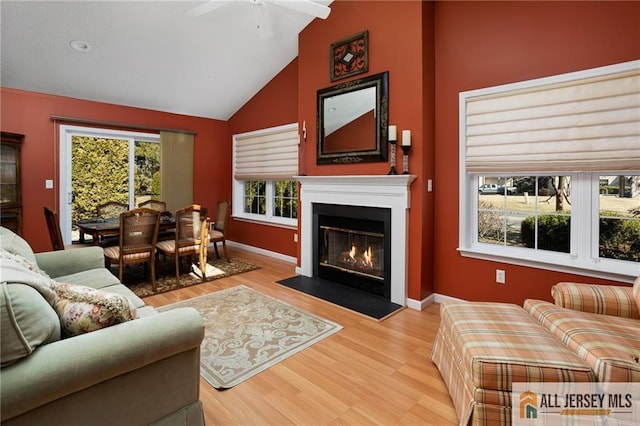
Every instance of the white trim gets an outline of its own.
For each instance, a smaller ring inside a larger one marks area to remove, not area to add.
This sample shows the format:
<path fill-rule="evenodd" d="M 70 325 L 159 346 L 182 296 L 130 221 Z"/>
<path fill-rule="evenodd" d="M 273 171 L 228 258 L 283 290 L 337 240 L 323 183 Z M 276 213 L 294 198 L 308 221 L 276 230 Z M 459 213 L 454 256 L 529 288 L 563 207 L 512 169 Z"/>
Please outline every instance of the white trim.
<path fill-rule="evenodd" d="M 466 300 L 445 295 L 436 293 L 434 293 L 434 303 L 440 303 L 440 304 L 446 301 L 450 301 L 459 302 L 466 301 Z"/>
<path fill-rule="evenodd" d="M 232 209 L 234 220 L 244 220 L 261 224 L 278 226 L 283 227 L 292 227 L 297 228 L 298 220 L 294 219 L 277 217 L 269 214 L 269 204 L 267 204 L 267 214 L 263 215 L 253 214 L 244 212 L 244 181 L 235 179 L 236 171 L 235 151 L 238 140 L 292 131 L 298 129 L 298 123 L 292 123 L 265 129 L 236 134 L 232 135 L 232 142 L 233 146 L 232 153 L 233 157 L 232 168 Z M 267 180 L 266 196 L 268 200 L 273 200 L 273 195 L 270 182 L 274 180 Z"/>
<path fill-rule="evenodd" d="M 391 250 L 392 254 L 391 265 L 391 302 L 404 306 L 407 302 L 408 260 L 408 210 L 410 206 L 410 185 L 417 176 L 411 175 L 358 175 L 354 176 L 296 176 L 302 185 L 300 192 L 301 222 L 300 242 L 301 248 L 301 262 L 300 274 L 309 277 L 313 276 L 313 250 L 312 246 L 313 232 L 313 203 L 387 208 L 391 209 Z"/>
<path fill-rule="evenodd" d="M 485 173 L 467 173 L 466 164 L 466 136 L 467 98 L 528 89 L 540 86 L 564 83 L 640 69 L 640 60 L 623 63 L 498 86 L 467 91 L 459 93 L 459 180 L 460 184 L 459 201 L 459 233 L 458 250 L 462 256 L 486 260 L 625 282 L 629 282 L 640 274 L 640 266 L 636 263 L 600 258 L 598 252 L 597 230 L 598 202 L 592 198 L 598 193 L 594 176 L 610 174 L 633 175 L 638 171 L 613 171 L 609 170 L 590 173 L 552 173 L 572 176 L 573 202 L 571 213 L 571 254 L 479 243 L 477 239 L 478 232 L 476 216 L 478 209 L 477 187 L 478 181 L 476 176 L 483 175 L 499 176 L 501 174 Z M 532 171 L 510 172 L 508 176 L 532 176 L 540 174 Z M 542 171 L 542 175 L 550 175 L 550 173 Z"/>
<path fill-rule="evenodd" d="M 407 307 L 416 310 L 421 311 L 430 305 L 435 303 L 440 304 L 446 301 L 464 301 L 466 300 L 436 293 L 433 293 L 421 301 L 412 299 L 407 299 Z"/>
<path fill-rule="evenodd" d="M 640 59 L 632 61 L 594 68 L 572 72 L 518 82 L 467 91 L 459 93 L 461 97 L 472 97 L 518 90 L 541 86 L 574 81 L 572 80 L 584 79 L 634 70 L 640 68 Z"/>
<path fill-rule="evenodd" d="M 72 184 L 72 149 L 71 145 L 73 136 L 102 137 L 132 141 L 139 141 L 160 142 L 160 138 L 159 134 L 97 128 L 68 125 L 59 125 L 59 152 L 60 156 L 59 175 L 59 210 L 58 214 L 62 236 L 65 245 L 71 244 L 71 207 L 72 202 L 71 198 Z M 130 194 L 129 204 L 132 205 L 134 194 Z M 130 178 L 132 183 L 133 169 L 130 167 Z M 134 151 L 129 142 L 130 153 Z"/>
<path fill-rule="evenodd" d="M 294 264 L 298 263 L 297 262 L 297 258 L 282 254 L 277 252 L 271 251 L 257 247 L 248 245 L 241 243 L 227 240 L 227 244 L 232 247 L 236 247 L 247 251 L 259 254 L 280 260 Z M 212 248 L 213 243 L 209 244 Z"/>

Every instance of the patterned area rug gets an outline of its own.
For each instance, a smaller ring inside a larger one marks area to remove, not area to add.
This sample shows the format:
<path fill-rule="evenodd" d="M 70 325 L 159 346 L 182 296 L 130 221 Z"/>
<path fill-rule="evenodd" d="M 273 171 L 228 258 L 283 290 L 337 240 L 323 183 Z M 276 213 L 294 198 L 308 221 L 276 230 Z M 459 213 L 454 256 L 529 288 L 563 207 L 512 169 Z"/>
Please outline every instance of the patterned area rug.
<path fill-rule="evenodd" d="M 342 326 L 319 317 L 272 298 L 243 285 L 240 285 L 213 293 L 162 307 L 158 310 L 163 311 L 183 307 L 193 307 L 201 313 L 205 322 L 205 335 L 201 348 L 201 375 L 213 386 L 218 389 L 230 388 L 340 330 Z"/>
<path fill-rule="evenodd" d="M 148 270 L 142 264 L 136 265 L 126 265 L 123 278 L 124 283 L 139 297 L 145 297 L 178 289 L 202 283 L 200 276 L 192 271 L 187 264 L 182 265 L 179 282 L 176 282 L 174 263 L 172 259 L 160 261 L 156 267 L 156 281 L 157 291 L 153 291 Z M 248 262 L 233 258 L 228 262 L 224 259 L 219 259 L 215 258 L 208 258 L 207 277 L 206 281 L 214 280 L 259 269 L 259 267 Z M 111 270 L 114 275 L 118 276 L 118 269 L 117 265 L 112 265 Z"/>

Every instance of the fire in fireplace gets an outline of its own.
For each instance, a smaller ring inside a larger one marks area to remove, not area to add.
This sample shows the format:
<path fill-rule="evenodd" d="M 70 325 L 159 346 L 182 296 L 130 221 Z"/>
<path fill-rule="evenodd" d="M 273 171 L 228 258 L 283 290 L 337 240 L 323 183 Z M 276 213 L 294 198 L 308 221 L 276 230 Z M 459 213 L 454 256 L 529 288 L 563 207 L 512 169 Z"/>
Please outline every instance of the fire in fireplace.
<path fill-rule="evenodd" d="M 314 204 L 314 276 L 353 287 L 388 298 L 390 298 L 390 249 L 391 245 L 390 224 L 390 210 L 385 208 L 321 204 Z"/>
<path fill-rule="evenodd" d="M 320 266 L 329 267 L 366 276 L 375 279 L 384 280 L 384 234 L 380 233 L 366 232 L 329 226 L 320 226 L 320 231 L 322 235 L 322 243 L 320 249 Z"/>

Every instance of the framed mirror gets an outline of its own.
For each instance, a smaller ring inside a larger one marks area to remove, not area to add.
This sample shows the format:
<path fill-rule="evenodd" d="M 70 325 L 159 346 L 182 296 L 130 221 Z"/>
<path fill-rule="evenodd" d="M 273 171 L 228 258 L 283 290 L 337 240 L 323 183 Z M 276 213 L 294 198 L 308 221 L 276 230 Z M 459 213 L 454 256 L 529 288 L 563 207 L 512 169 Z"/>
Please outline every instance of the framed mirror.
<path fill-rule="evenodd" d="M 317 91 L 317 164 L 332 164 L 387 161 L 388 95 L 388 71 L 359 79 L 353 80 Z"/>

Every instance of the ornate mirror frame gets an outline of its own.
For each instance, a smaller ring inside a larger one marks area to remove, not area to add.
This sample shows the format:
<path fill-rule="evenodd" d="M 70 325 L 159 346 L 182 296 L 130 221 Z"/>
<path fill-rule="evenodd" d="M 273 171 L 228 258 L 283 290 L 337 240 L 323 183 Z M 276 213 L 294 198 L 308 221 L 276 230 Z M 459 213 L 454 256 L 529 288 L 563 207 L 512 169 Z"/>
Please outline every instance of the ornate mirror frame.
<path fill-rule="evenodd" d="M 383 161 L 387 161 L 388 143 L 387 139 L 388 119 L 388 71 L 331 86 L 317 91 L 317 164 L 340 164 Z M 331 116 L 335 113 L 336 117 Z"/>

